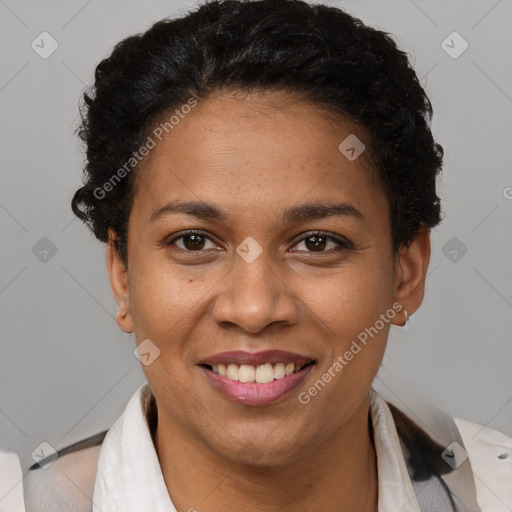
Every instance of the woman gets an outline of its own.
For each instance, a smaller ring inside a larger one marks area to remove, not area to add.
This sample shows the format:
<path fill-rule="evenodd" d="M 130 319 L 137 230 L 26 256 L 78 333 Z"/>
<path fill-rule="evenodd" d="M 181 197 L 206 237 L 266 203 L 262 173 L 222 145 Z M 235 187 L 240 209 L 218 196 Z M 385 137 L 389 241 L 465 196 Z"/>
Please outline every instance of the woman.
<path fill-rule="evenodd" d="M 496 510 L 512 498 L 505 482 L 511 461 L 484 448 L 493 442 L 502 456 L 510 440 L 492 431 L 477 432 L 472 424 L 439 416 L 440 430 L 428 435 L 371 389 L 381 362 L 391 325 L 404 326 L 422 303 L 430 252 L 430 229 L 440 222 L 440 203 L 435 186 L 444 153 L 430 132 L 431 105 L 405 55 L 385 33 L 372 29 L 340 10 L 291 0 L 209 2 L 181 19 L 159 21 L 145 33 L 124 39 L 97 67 L 94 88 L 86 94 L 80 134 L 88 149 L 84 184 L 73 197 L 73 210 L 107 246 L 107 264 L 111 286 L 119 308 L 117 322 L 123 332 L 134 333 L 147 384 L 138 389 L 113 427 L 77 449 L 70 447 L 50 467 L 31 471 L 25 481 L 27 509 L 118 511 L 286 511 L 290 510 L 373 511 Z M 493 503 L 478 476 L 483 470 L 504 488 Z"/>

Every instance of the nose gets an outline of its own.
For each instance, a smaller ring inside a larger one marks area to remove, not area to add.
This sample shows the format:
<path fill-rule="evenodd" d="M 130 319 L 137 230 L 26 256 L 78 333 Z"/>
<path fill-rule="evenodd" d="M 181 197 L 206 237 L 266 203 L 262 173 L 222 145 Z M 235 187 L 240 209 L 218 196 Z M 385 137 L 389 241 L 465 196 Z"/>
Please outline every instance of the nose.
<path fill-rule="evenodd" d="M 249 263 L 237 254 L 232 268 L 219 284 L 219 291 L 213 309 L 213 317 L 220 326 L 235 325 L 250 333 L 258 333 L 271 324 L 293 325 L 298 319 L 298 311 L 293 297 L 294 293 L 290 287 L 285 281 L 283 273 L 272 267 L 272 261 L 265 255 L 265 249 L 257 259 Z"/>

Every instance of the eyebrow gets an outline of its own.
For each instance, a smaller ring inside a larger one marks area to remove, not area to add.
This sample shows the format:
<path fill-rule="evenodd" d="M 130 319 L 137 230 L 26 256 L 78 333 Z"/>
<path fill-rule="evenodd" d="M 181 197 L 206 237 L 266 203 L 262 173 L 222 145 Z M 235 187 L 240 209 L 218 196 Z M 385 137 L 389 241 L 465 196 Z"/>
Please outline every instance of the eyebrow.
<path fill-rule="evenodd" d="M 345 203 L 337 204 L 313 203 L 307 203 L 290 207 L 283 212 L 282 221 L 286 223 L 298 223 L 312 220 L 316 220 L 334 216 L 341 216 L 352 217 L 360 220 L 364 220 L 363 214 L 353 206 Z M 151 223 L 167 214 L 176 213 L 183 213 L 194 216 L 200 219 L 207 220 L 211 219 L 225 221 L 229 219 L 229 216 L 214 205 L 199 201 L 182 202 L 176 201 L 171 201 L 153 212 L 150 218 Z"/>

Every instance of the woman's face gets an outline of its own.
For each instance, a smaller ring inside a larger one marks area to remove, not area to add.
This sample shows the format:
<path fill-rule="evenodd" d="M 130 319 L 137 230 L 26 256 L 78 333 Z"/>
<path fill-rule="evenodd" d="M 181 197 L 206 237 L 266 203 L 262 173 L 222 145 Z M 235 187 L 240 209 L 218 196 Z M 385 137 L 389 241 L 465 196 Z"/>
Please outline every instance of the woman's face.
<path fill-rule="evenodd" d="M 158 403 L 159 427 L 191 433 L 215 452 L 235 461 L 288 462 L 321 445 L 347 423 L 365 400 L 383 356 L 390 325 L 404 323 L 403 307 L 411 314 L 421 301 L 410 299 L 410 289 L 420 287 L 428 262 L 425 234 L 422 249 L 402 252 L 403 257 L 393 257 L 388 203 L 383 191 L 371 180 L 365 153 L 354 159 L 350 148 L 340 152 L 339 145 L 349 136 L 356 136 L 365 143 L 363 134 L 347 122 L 329 120 L 319 109 L 281 93 L 240 98 L 221 96 L 198 103 L 159 141 L 138 170 L 140 179 L 129 221 L 127 273 L 109 243 L 108 261 L 112 286 L 120 307 L 118 323 L 125 332 L 135 332 L 137 345 L 144 341 L 143 370 Z M 300 372 L 264 383 L 236 383 L 238 366 L 232 366 L 226 377 L 212 372 L 213 362 L 229 364 L 246 363 L 238 378 L 251 381 L 258 374 L 264 382 L 281 375 L 292 361 L 305 366 Z M 167 204 L 195 203 L 185 208 L 157 212 Z M 263 354 L 262 359 L 251 359 L 252 354 L 277 350 L 288 353 Z M 235 351 L 250 353 L 244 354 L 222 354 Z M 200 233 L 186 235 L 192 228 Z"/>

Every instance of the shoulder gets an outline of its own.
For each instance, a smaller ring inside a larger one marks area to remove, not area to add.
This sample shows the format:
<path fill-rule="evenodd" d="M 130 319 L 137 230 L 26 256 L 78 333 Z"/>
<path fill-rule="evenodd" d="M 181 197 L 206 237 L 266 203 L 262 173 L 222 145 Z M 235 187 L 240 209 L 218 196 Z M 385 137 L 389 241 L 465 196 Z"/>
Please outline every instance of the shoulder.
<path fill-rule="evenodd" d="M 23 499 L 22 472 L 19 458 L 17 453 L 4 451 L 0 449 L 0 512 L 22 512 L 24 509 Z"/>
<path fill-rule="evenodd" d="M 38 464 L 31 467 L 24 478 L 24 495 L 26 512 L 43 512 L 50 511 L 54 512 L 71 510 L 78 512 L 91 510 L 95 479 L 98 461 L 103 439 L 107 431 L 91 437 L 58 451 L 58 457 L 48 467 L 42 467 Z"/>
<path fill-rule="evenodd" d="M 484 511 L 489 510 L 496 512 L 512 510 L 512 438 L 496 430 L 465 420 L 454 418 L 461 435 L 474 473 L 477 493 L 479 503 Z"/>

